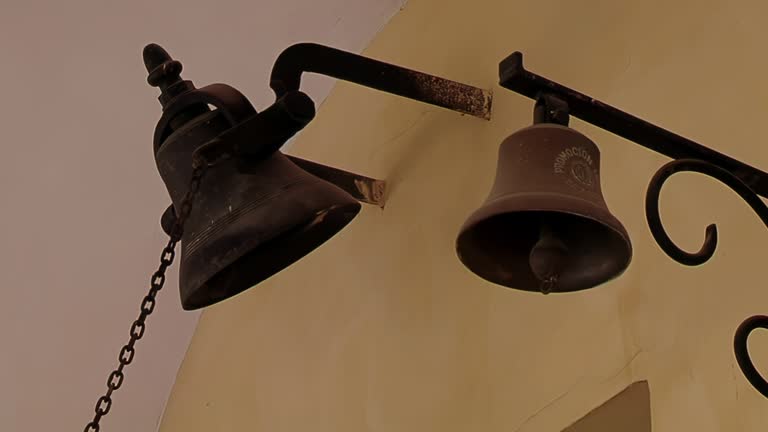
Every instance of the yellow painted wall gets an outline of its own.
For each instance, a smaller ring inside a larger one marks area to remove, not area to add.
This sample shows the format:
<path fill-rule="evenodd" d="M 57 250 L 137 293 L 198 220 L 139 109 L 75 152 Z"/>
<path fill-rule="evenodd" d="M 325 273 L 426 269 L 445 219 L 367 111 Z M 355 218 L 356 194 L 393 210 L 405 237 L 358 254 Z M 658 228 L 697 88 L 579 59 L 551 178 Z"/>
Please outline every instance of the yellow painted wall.
<path fill-rule="evenodd" d="M 572 125 L 598 142 L 603 156 L 602 186 L 611 209 L 624 222 L 634 241 L 635 261 L 622 278 L 594 290 L 574 294 L 543 296 L 506 289 L 480 281 L 462 266 L 454 254 L 454 239 L 463 220 L 485 198 L 492 181 L 498 144 L 507 134 L 530 123 L 532 101 L 497 87 L 497 62 L 515 50 L 524 51 L 528 68 L 721 150 L 767 169 L 768 58 L 765 54 L 767 5 L 759 1 L 615 1 L 411 0 L 366 50 L 366 55 L 495 90 L 493 119 L 490 123 L 341 82 L 290 152 L 389 181 L 392 189 L 385 210 L 367 206 L 350 227 L 310 256 L 260 286 L 204 312 L 160 427 L 163 432 L 264 431 L 360 432 L 557 431 L 563 429 L 631 383 L 645 378 L 650 382 L 654 431 L 760 431 L 768 426 L 768 404 L 744 381 L 731 352 L 733 330 L 747 315 L 768 312 L 768 287 L 764 286 L 764 234 L 759 222 L 737 198 L 713 181 L 686 174 L 675 178 L 663 193 L 662 212 L 673 237 L 686 248 L 698 248 L 706 223 L 719 222 L 721 245 L 711 264 L 686 269 L 665 257 L 652 240 L 643 217 L 645 184 L 666 159 L 574 119 Z M 754 353 L 768 373 L 768 336 L 754 336 Z"/>

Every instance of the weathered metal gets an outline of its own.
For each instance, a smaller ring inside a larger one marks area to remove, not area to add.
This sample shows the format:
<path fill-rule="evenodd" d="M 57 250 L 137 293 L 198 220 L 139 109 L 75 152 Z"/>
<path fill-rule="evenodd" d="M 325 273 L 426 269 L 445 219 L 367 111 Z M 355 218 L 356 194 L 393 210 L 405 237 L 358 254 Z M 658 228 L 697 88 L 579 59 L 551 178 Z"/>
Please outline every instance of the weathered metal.
<path fill-rule="evenodd" d="M 603 197 L 600 181 L 600 154 L 596 145 L 585 136 L 574 130 L 557 124 L 541 123 L 523 129 L 509 136 L 500 146 L 495 183 L 485 203 L 467 219 L 457 238 L 457 253 L 463 264 L 479 276 L 493 283 L 521 290 L 549 292 L 568 292 L 591 288 L 620 275 L 628 267 L 632 254 L 630 239 L 624 227 L 610 212 Z"/>
<path fill-rule="evenodd" d="M 176 208 L 185 194 L 194 160 L 204 160 L 208 167 L 207 175 L 196 196 L 194 209 L 189 215 L 181 242 L 180 290 L 182 306 L 187 310 L 205 307 L 233 296 L 259 283 L 306 255 L 346 226 L 360 209 L 359 203 L 341 189 L 302 170 L 277 149 L 314 118 L 314 103 L 300 91 L 288 92 L 259 114 L 241 93 L 226 84 L 216 84 L 197 89 L 189 81 L 183 92 L 162 99 L 164 113 L 157 125 L 153 147 L 158 169 Z M 162 81 L 167 89 L 175 88 L 179 69 L 170 69 L 174 76 L 164 76 Z M 166 229 L 174 213 L 164 214 Z M 175 64 L 167 59 L 161 64 Z"/>
<path fill-rule="evenodd" d="M 412 70 L 326 46 L 309 43 L 300 43 L 290 47 L 280 54 L 273 67 L 270 84 L 278 98 L 288 92 L 299 90 L 303 73 L 307 72 L 321 74 L 400 96 L 489 120 L 491 116 L 492 95 L 490 91 L 443 78 Z"/>
<path fill-rule="evenodd" d="M 196 211 L 190 215 L 182 244 L 181 289 L 182 305 L 187 309 L 203 307 L 227 298 L 271 276 L 323 243 L 349 222 L 359 210 L 356 200 L 383 206 L 385 182 L 297 158 L 288 159 L 279 151 L 283 144 L 315 117 L 314 102 L 299 89 L 302 72 L 322 73 L 413 99 L 487 119 L 490 115 L 490 92 L 474 87 L 316 44 L 299 44 L 284 50 L 275 63 L 270 83 L 277 95 L 276 102 L 259 114 L 239 91 L 225 84 L 214 84 L 197 89 L 192 83 L 181 79 L 182 65 L 153 43 L 145 48 L 144 58 L 149 74 L 148 83 L 160 88 L 163 112 L 155 131 L 153 147 L 159 171 L 176 206 L 185 189 L 193 158 L 202 159 L 213 165 L 197 196 Z M 175 221 L 175 210 L 169 207 L 160 221 L 166 231 Z"/>
<path fill-rule="evenodd" d="M 537 100 L 544 95 L 554 96 L 567 104 L 568 110 L 571 115 L 673 159 L 696 159 L 706 161 L 723 168 L 736 176 L 758 194 L 768 198 L 768 173 L 674 133 L 620 110 L 612 106 L 525 69 L 523 65 L 523 53 L 515 52 L 499 64 L 500 86 Z"/>

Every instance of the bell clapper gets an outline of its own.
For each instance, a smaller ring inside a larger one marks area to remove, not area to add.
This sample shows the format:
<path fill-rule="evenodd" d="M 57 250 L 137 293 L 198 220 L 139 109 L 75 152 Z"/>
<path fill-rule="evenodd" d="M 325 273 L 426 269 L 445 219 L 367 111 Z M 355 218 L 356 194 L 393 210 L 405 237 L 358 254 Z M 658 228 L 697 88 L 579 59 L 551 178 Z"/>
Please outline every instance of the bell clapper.
<path fill-rule="evenodd" d="M 542 224 L 540 232 L 539 239 L 531 250 L 529 257 L 529 264 L 532 271 L 536 277 L 540 282 L 539 288 L 542 294 L 548 294 L 555 289 L 559 278 L 566 265 L 568 255 L 568 251 L 565 245 L 548 224 Z"/>
<path fill-rule="evenodd" d="M 539 289 L 542 294 L 546 295 L 552 292 L 557 283 L 558 275 L 554 275 L 540 281 Z"/>

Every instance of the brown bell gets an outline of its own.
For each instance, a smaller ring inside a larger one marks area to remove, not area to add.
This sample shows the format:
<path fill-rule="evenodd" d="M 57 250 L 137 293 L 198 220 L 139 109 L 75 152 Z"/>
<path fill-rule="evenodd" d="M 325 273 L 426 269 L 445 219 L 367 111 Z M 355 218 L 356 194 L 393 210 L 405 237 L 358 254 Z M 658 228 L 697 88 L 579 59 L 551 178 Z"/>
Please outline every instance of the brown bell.
<path fill-rule="evenodd" d="M 591 288 L 620 275 L 629 265 L 632 253 L 630 239 L 624 227 L 609 211 L 602 195 L 600 180 L 600 155 L 597 146 L 585 136 L 570 128 L 550 123 L 541 123 L 523 129 L 511 135 L 501 144 L 495 183 L 485 203 L 469 217 L 461 229 L 457 241 L 457 252 L 460 259 L 472 272 L 493 283 L 522 290 L 548 292 L 567 292 Z"/>
<path fill-rule="evenodd" d="M 270 277 L 306 255 L 333 236 L 352 220 L 360 209 L 360 204 L 343 190 L 302 170 L 278 151 L 256 163 L 246 173 L 238 168 L 234 159 L 226 160 L 208 169 L 197 193 L 181 239 L 180 291 L 182 307 L 189 310 L 207 306 L 235 295 Z M 198 116 L 173 132 L 154 152 L 158 169 L 177 209 L 187 189 L 191 175 L 192 151 L 232 126 L 219 109 Z"/>

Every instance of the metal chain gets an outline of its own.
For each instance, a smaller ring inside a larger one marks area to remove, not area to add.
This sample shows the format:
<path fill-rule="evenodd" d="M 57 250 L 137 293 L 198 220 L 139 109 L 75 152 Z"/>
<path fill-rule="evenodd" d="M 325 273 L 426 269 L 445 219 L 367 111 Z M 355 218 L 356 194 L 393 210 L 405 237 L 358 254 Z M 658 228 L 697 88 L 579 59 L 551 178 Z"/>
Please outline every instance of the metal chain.
<path fill-rule="evenodd" d="M 101 418 L 109 413 L 112 403 L 112 394 L 121 387 L 124 377 L 124 368 L 132 362 L 135 352 L 135 343 L 144 336 L 146 318 L 154 311 L 156 294 L 162 289 L 165 282 L 165 272 L 172 265 L 175 255 L 175 248 L 183 233 L 183 226 L 191 210 L 194 199 L 206 170 L 208 164 L 195 162 L 189 188 L 181 203 L 179 212 L 171 230 L 170 238 L 161 255 L 159 269 L 152 275 L 149 293 L 142 299 L 139 316 L 131 325 L 129 342 L 121 348 L 118 358 L 119 366 L 108 376 L 106 393 L 98 399 L 93 420 L 86 425 L 84 432 L 99 432 Z"/>

